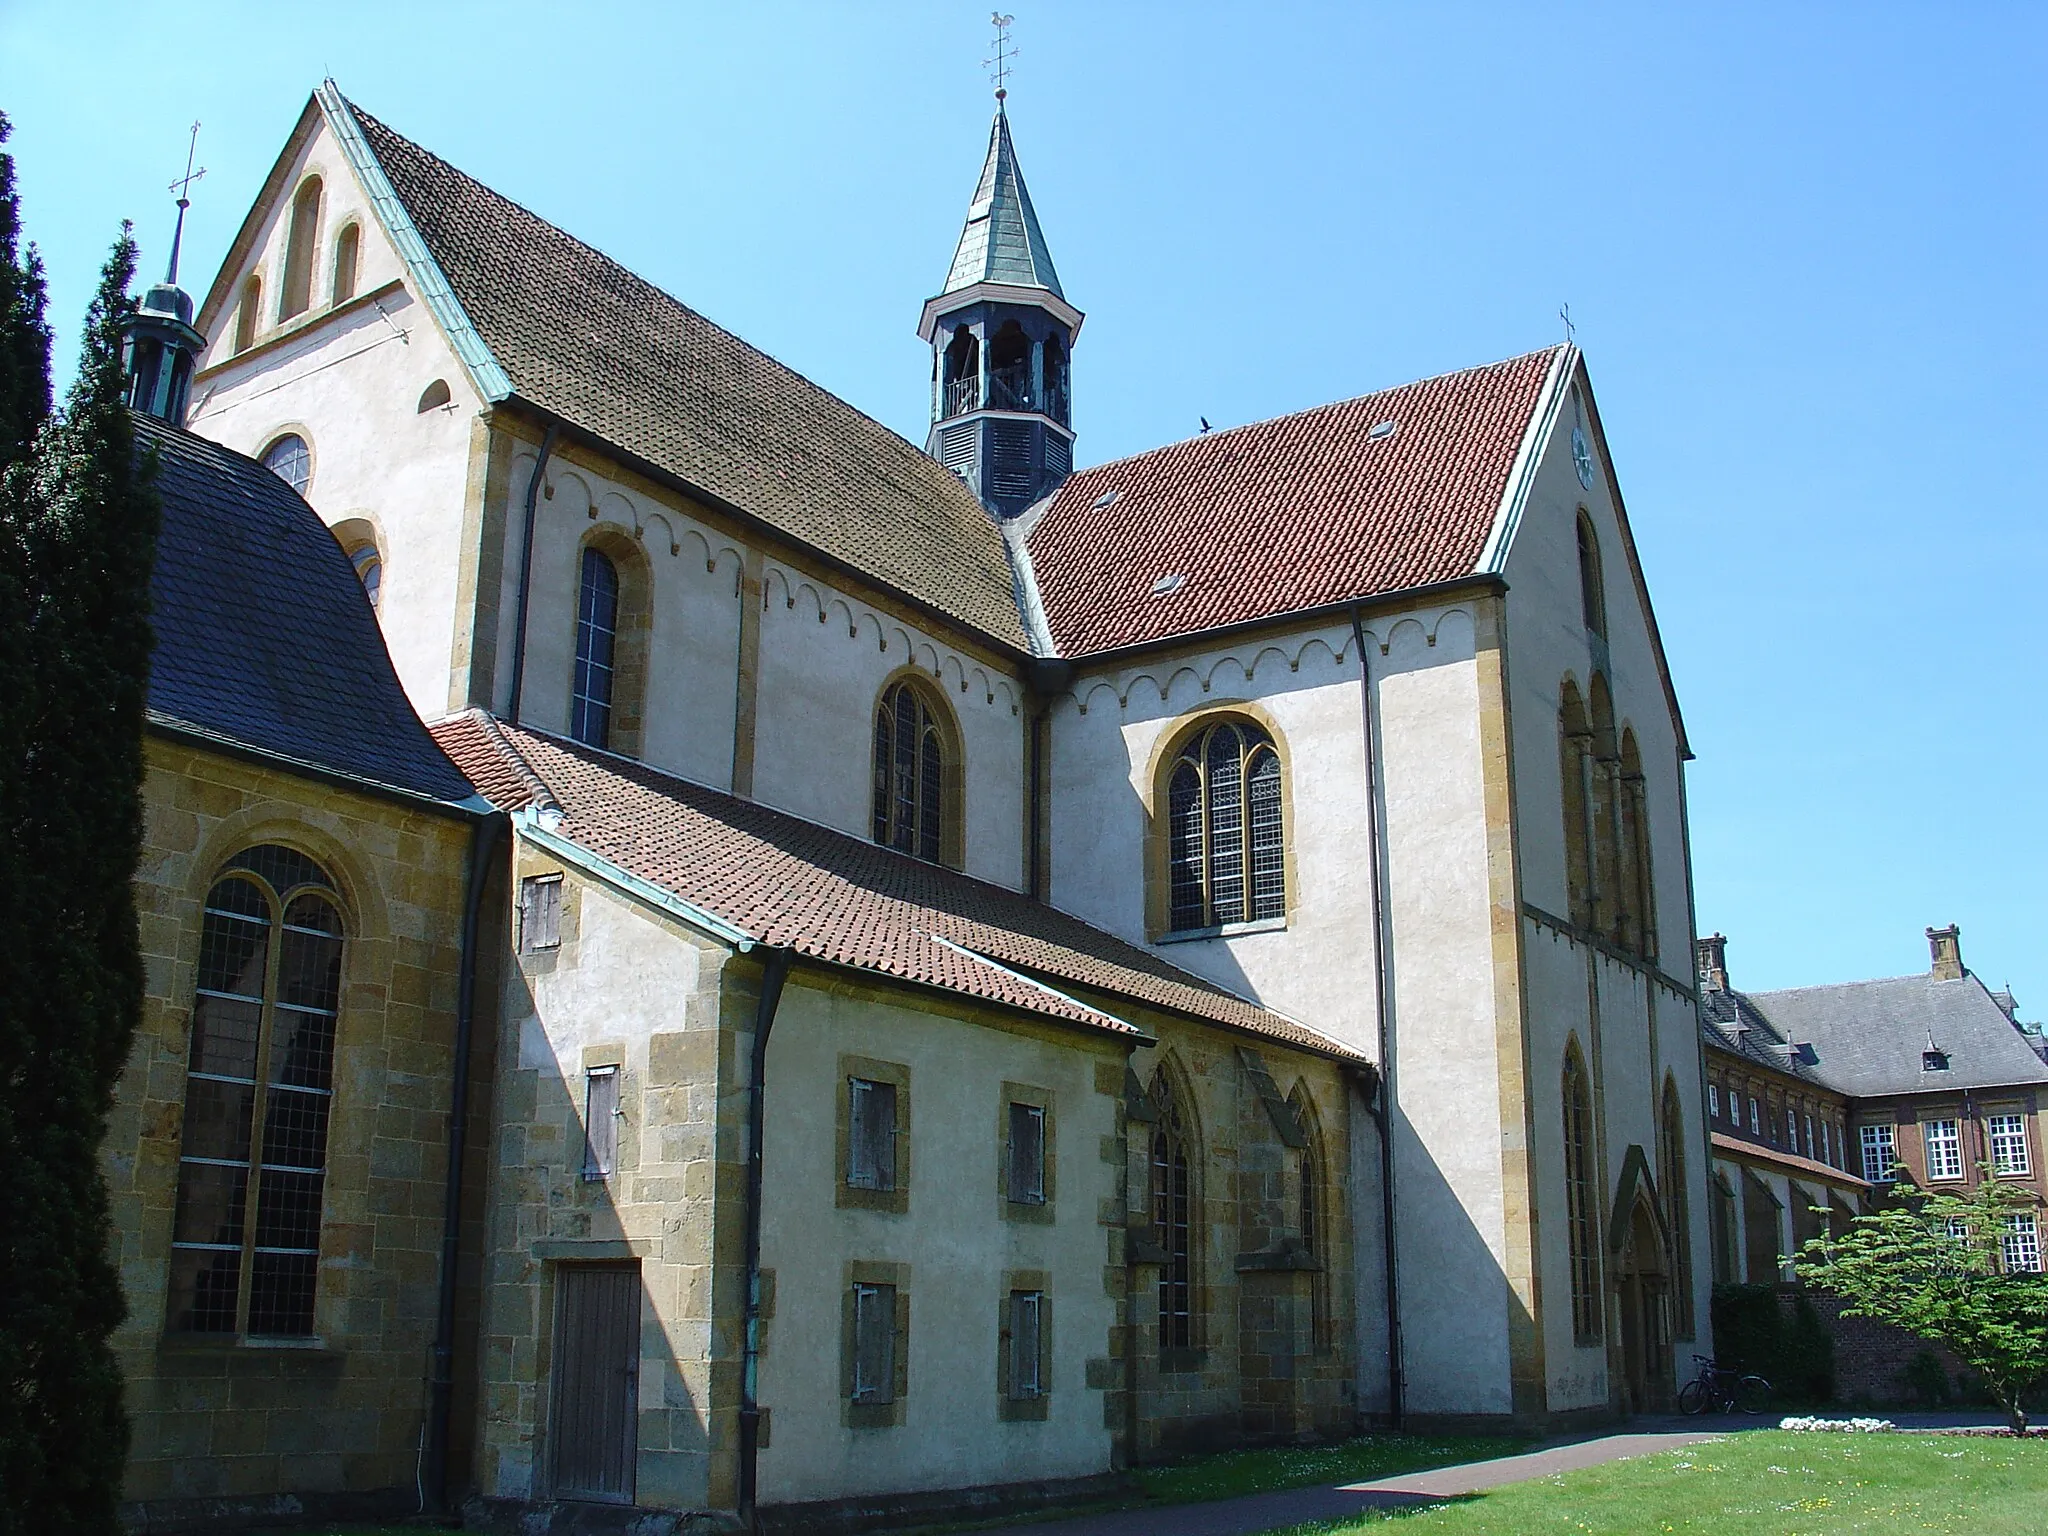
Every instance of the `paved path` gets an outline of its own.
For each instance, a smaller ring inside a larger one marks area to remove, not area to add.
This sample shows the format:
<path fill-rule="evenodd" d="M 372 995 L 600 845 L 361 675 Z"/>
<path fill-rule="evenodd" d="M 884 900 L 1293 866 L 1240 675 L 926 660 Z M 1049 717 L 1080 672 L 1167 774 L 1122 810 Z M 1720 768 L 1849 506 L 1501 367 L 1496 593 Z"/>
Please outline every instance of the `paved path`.
<path fill-rule="evenodd" d="M 1201 1503 L 1112 1512 L 1032 1523 L 1014 1528 L 1038 1536 L 1248 1536 L 1306 1522 L 1349 1519 L 1368 1509 L 1425 1505 L 1513 1483 L 1673 1449 L 1749 1429 L 1776 1428 L 1778 1415 L 1755 1418 L 1638 1417 L 1625 1430 L 1600 1432 L 1548 1442 L 1527 1453 L 1349 1485 L 1302 1488 Z M 1995 1426 L 2001 1421 L 1978 1414 L 1894 1413 L 1887 1415 L 1904 1430 Z"/>

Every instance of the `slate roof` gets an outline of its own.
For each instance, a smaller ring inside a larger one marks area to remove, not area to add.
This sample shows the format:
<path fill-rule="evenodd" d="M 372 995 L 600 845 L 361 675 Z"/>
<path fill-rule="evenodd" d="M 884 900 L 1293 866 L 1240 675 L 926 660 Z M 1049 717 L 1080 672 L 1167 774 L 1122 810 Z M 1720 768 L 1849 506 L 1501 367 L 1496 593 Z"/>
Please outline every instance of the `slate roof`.
<path fill-rule="evenodd" d="M 1801 1043 L 1787 1037 L 1739 990 L 1701 986 L 1699 994 L 1701 1032 L 1708 1043 L 1735 1054 L 1763 1068 L 1828 1088 L 1816 1065 L 1805 1060 L 1805 1055 L 1785 1048 Z"/>
<path fill-rule="evenodd" d="M 157 453 L 161 524 L 151 595 L 155 638 L 147 703 L 153 718 L 311 766 L 452 804 L 472 804 L 476 794 L 419 721 L 394 673 L 378 623 L 350 561 L 319 517 L 283 480 L 251 459 L 154 418 L 134 415 L 138 451 Z"/>
<path fill-rule="evenodd" d="M 1288 1017 L 1244 1000 L 1062 912 L 1005 889 L 645 766 L 471 711 L 432 728 L 446 749 L 503 808 L 550 807 L 560 811 L 556 835 L 762 942 L 821 961 L 942 989 L 1117 1034 L 1140 1033 L 1116 1015 L 1060 991 L 1067 985 L 1130 1000 L 1328 1056 L 1357 1060 L 1355 1053 Z"/>
<path fill-rule="evenodd" d="M 322 106 L 350 116 L 464 314 L 520 399 L 1007 647 L 1028 648 L 1003 541 L 991 517 L 961 480 L 909 442 L 583 243 L 484 186 L 323 87 Z"/>
<path fill-rule="evenodd" d="M 1061 486 L 1028 534 L 1027 545 L 1054 650 L 1075 657 L 1447 581 L 1477 571 L 1547 380 L 1570 349 L 1558 347 L 1253 424 L 1208 434 L 1075 473 Z M 1180 580 L 1155 596 L 1155 584 Z"/>
<path fill-rule="evenodd" d="M 984 282 L 1041 288 L 1065 298 L 1021 172 L 1005 112 L 999 109 L 992 125 L 987 156 L 941 296 Z"/>
<path fill-rule="evenodd" d="M 2048 1067 L 1974 974 L 1944 981 L 1924 973 L 1910 976 L 1749 994 L 1751 1003 L 1782 1035 L 1812 1043 L 1818 1059 L 1817 1078 L 1828 1086 L 1858 1097 L 1937 1092 L 2022 1084 L 2048 1084 Z M 1933 1046 L 1949 1055 L 1947 1071 L 1923 1071 L 1922 1057 L 1931 1037 Z"/>

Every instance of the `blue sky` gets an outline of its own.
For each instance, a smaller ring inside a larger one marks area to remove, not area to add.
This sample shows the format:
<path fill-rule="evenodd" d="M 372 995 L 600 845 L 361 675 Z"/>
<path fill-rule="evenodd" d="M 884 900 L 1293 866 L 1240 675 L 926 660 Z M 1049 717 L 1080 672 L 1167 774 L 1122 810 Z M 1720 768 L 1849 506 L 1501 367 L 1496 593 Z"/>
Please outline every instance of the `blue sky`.
<path fill-rule="evenodd" d="M 1090 315 L 1075 361 L 1078 456 L 1089 463 L 1184 436 L 1519 352 L 1557 339 L 1567 301 L 1589 364 L 1698 759 L 1689 775 L 1699 923 L 1728 933 L 1735 982 L 1754 989 L 1921 970 L 1925 925 L 1959 921 L 1968 963 L 2048 1015 L 2042 655 L 2032 580 L 2048 567 L 2044 262 L 2048 6 L 1896 4 L 1039 4 L 1013 4 L 1020 52 L 1010 104 L 1019 151 L 1069 297 Z M 64 372 L 95 270 L 120 217 L 136 219 L 150 277 L 164 255 L 187 124 L 204 120 L 185 281 L 201 291 L 312 86 L 328 72 L 364 107 L 912 437 L 923 436 L 926 368 L 914 322 L 943 275 L 986 141 L 987 5 L 95 5 L 15 0 L 0 8 L 0 106 L 13 118 L 27 224 L 49 263 Z"/>

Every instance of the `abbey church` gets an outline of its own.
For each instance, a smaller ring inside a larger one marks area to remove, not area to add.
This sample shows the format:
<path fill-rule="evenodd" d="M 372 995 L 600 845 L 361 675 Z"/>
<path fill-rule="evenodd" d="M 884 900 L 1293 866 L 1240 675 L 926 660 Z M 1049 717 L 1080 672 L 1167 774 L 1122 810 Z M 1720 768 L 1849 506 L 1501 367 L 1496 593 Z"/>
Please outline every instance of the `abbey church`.
<path fill-rule="evenodd" d="M 368 114 L 327 82 L 309 99 L 203 301 L 153 289 L 138 321 L 136 404 L 165 471 L 142 900 L 151 997 L 107 1150 L 131 1313 L 118 1340 L 136 1429 L 125 1498 L 152 1531 L 290 1513 L 355 1517 L 466 1503 L 479 1521 L 598 1506 L 718 1521 L 960 1511 L 1089 1491 L 1129 1466 L 1199 1449 L 1406 1427 L 1552 1429 L 1662 1406 L 1707 1334 L 1707 1168 L 1679 713 L 1583 357 L 1568 344 L 1076 469 L 1085 315 L 1062 287 L 1000 103 L 951 266 L 914 321 L 930 352 L 930 434 L 913 444 Z"/>

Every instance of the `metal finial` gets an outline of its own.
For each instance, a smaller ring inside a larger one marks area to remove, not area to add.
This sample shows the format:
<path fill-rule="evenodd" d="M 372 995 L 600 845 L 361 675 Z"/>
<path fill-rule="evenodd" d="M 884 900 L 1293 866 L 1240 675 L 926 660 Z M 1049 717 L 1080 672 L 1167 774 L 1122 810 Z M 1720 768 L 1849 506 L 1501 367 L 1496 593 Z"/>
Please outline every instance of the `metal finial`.
<path fill-rule="evenodd" d="M 990 21 L 996 32 L 993 56 L 982 61 L 984 66 L 991 69 L 991 78 L 996 88 L 994 94 L 999 104 L 1005 101 L 1007 94 L 1007 78 L 1011 64 L 1017 56 L 1018 51 L 1010 41 L 1009 30 L 1015 16 L 993 11 Z"/>
<path fill-rule="evenodd" d="M 196 152 L 196 137 L 202 123 L 196 120 L 191 126 L 186 173 L 171 183 L 169 189 L 178 193 L 177 205 L 178 213 L 168 267 L 166 283 L 176 285 L 184 216 L 189 204 L 189 189 L 191 184 L 206 174 L 206 168 L 193 169 Z"/>
<path fill-rule="evenodd" d="M 1561 307 L 1558 313 L 1564 325 L 1567 343 L 1575 345 L 1575 326 L 1570 314 L 1569 305 L 1567 301 Z"/>

